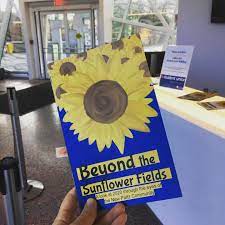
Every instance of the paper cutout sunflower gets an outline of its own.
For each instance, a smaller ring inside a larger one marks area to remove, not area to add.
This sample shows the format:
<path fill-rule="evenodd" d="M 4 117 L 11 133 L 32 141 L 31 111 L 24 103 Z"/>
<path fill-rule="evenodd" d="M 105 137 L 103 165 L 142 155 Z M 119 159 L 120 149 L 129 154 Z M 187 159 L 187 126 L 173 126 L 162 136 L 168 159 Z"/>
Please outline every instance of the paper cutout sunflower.
<path fill-rule="evenodd" d="M 61 76 L 63 81 L 58 87 L 55 87 L 55 95 L 57 99 L 57 90 L 63 90 L 60 95 L 60 100 L 59 104 L 62 103 L 66 113 L 62 121 L 72 123 L 70 130 L 74 130 L 74 134 L 78 134 L 78 140 L 81 141 L 88 139 L 89 146 L 95 142 L 95 140 L 100 153 L 105 147 L 110 148 L 113 141 L 123 155 L 124 152 L 125 138 L 133 138 L 132 130 L 143 132 L 151 132 L 147 124 L 150 123 L 149 117 L 157 117 L 157 112 L 149 105 L 153 100 L 150 98 L 146 98 L 154 88 L 150 85 L 151 79 L 146 76 L 146 72 L 140 65 L 144 63 L 145 58 L 142 49 L 140 41 L 135 35 L 130 43 L 129 39 L 123 39 L 121 43 L 105 45 L 99 48 L 88 51 L 83 58 L 74 60 L 73 64 L 71 59 L 67 61 L 75 66 L 73 66 L 64 61 L 61 66 L 57 65 L 58 74 L 59 80 Z M 70 76 L 61 71 L 71 72 Z M 127 55 L 130 57 L 123 57 Z M 68 68 L 61 69 L 68 66 Z"/>
<path fill-rule="evenodd" d="M 51 79 L 52 86 L 54 90 L 55 100 L 60 110 L 64 108 L 65 108 L 66 104 L 64 102 L 61 97 L 63 93 L 64 94 L 67 93 L 65 89 L 61 86 L 70 80 L 70 77 L 74 75 L 74 73 L 76 70 L 75 64 L 78 60 L 77 56 L 71 56 L 73 57 L 66 58 L 59 61 L 49 63 L 48 66 L 48 71 L 50 75 Z"/>

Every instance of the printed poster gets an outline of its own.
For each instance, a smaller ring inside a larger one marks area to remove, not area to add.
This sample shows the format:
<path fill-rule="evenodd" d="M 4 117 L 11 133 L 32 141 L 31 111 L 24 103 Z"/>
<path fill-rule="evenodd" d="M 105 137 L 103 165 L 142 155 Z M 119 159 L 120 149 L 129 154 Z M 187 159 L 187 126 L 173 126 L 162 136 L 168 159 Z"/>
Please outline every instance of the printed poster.
<path fill-rule="evenodd" d="M 103 45 L 80 54 L 49 64 L 49 70 L 53 89 L 58 109 L 75 184 L 81 208 L 85 203 L 89 197 L 96 198 L 102 208 L 111 208 L 116 202 L 123 202 L 128 205 L 181 197 L 181 192 L 174 164 L 153 86 L 141 41 L 138 34 L 112 43 Z"/>
<path fill-rule="evenodd" d="M 190 66 L 194 48 L 193 46 L 185 46 L 179 45 L 177 46 L 170 46 L 167 48 L 161 72 L 160 81 L 159 85 L 165 87 L 176 89 L 183 90 L 184 87 L 186 82 Z"/>

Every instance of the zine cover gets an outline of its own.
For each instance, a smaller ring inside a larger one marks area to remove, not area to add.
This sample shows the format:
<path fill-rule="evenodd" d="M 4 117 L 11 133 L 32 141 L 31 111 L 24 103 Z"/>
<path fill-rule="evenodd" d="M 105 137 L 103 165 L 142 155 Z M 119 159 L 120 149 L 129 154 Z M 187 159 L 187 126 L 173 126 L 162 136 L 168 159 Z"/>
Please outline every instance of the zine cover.
<path fill-rule="evenodd" d="M 170 149 L 161 116 L 141 41 L 139 35 L 133 35 L 127 38 L 89 50 L 84 53 L 72 56 L 49 64 L 49 71 L 56 102 L 58 106 L 59 115 L 78 197 L 82 208 L 88 198 L 95 198 L 101 208 L 111 208 L 116 202 L 123 202 L 127 205 L 131 205 L 180 197 L 181 192 Z"/>

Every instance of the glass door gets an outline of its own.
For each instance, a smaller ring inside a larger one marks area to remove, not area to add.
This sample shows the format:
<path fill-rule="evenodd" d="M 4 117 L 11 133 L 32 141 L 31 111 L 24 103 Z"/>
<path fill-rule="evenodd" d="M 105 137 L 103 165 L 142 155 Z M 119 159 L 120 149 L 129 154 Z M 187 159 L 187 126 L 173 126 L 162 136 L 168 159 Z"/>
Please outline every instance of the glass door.
<path fill-rule="evenodd" d="M 41 78 L 49 78 L 47 71 L 47 65 L 51 62 L 70 56 L 70 55 L 80 53 L 94 47 L 98 44 L 97 34 L 97 28 L 96 10 L 89 9 L 91 10 L 80 10 L 58 11 L 39 12 L 38 16 L 39 23 L 36 23 L 39 31 L 38 34 L 39 50 Z"/>
<path fill-rule="evenodd" d="M 92 48 L 92 32 L 91 25 L 92 27 L 91 16 L 91 12 L 89 11 L 85 12 L 79 11 L 81 12 L 69 12 L 67 13 L 68 31 L 68 40 L 67 42 L 70 53 L 80 53 L 85 51 L 88 49 Z"/>

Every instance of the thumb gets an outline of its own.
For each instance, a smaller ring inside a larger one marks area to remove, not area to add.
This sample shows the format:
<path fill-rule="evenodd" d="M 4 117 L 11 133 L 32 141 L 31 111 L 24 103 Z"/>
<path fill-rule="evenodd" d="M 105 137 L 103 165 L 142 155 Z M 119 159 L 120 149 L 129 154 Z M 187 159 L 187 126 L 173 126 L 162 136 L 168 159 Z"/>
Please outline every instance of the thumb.
<path fill-rule="evenodd" d="M 96 219 L 97 215 L 97 204 L 95 200 L 90 198 L 91 199 L 88 199 L 83 210 L 82 211 L 80 215 L 76 220 L 74 224 L 75 225 L 93 225 Z"/>

